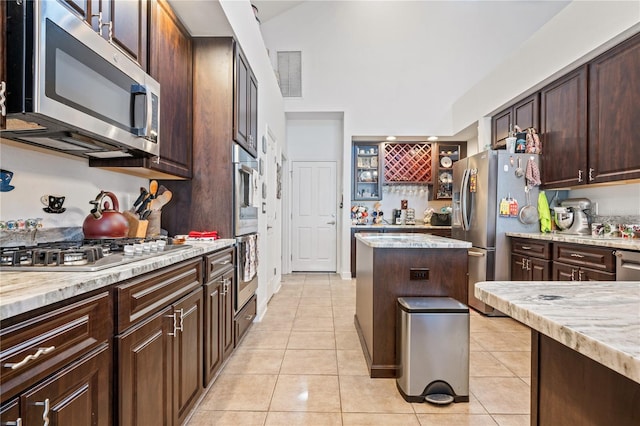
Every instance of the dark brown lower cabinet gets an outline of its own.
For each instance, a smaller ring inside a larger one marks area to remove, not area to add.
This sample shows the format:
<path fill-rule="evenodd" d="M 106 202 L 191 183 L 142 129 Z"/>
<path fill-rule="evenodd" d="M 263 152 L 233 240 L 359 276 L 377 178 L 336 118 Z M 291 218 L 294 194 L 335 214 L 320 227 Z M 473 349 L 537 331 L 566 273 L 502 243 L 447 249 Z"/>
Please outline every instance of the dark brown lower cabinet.
<path fill-rule="evenodd" d="M 529 257 L 518 254 L 512 254 L 511 259 L 511 280 L 516 281 L 546 281 L 550 280 L 551 274 L 551 260 L 540 259 L 533 257 Z"/>
<path fill-rule="evenodd" d="M 256 296 L 254 295 L 238 313 L 235 318 L 235 332 L 234 336 L 235 346 L 239 344 L 246 333 L 249 329 L 252 323 L 256 316 L 257 307 Z"/>
<path fill-rule="evenodd" d="M 580 267 L 573 265 L 565 264 L 558 262 L 553 262 L 553 275 L 552 279 L 555 281 L 615 281 L 616 279 L 615 273 L 597 271 L 587 268 Z"/>
<path fill-rule="evenodd" d="M 202 341 L 203 335 L 202 258 L 195 258 L 140 276 L 116 285 L 115 289 L 117 334 L 115 338 L 117 353 L 118 371 L 117 375 L 118 415 L 121 426 L 146 425 L 181 425 L 203 390 L 202 379 Z"/>
<path fill-rule="evenodd" d="M 234 280 L 235 270 L 231 265 L 207 281 L 204 286 L 205 301 L 204 312 L 204 329 L 205 333 L 204 346 L 204 382 L 205 386 L 213 379 L 223 363 L 229 356 L 233 350 L 233 307 L 232 288 Z"/>
<path fill-rule="evenodd" d="M 151 424 L 158 425 L 172 425 L 172 403 L 173 375 L 171 370 L 173 362 L 172 357 L 173 353 L 170 333 L 173 332 L 172 308 L 168 307 L 115 338 L 118 357 L 118 409 L 119 425 L 127 426 Z"/>
<path fill-rule="evenodd" d="M 554 340 L 536 331 L 532 331 L 531 344 L 532 348 L 531 395 L 531 425 L 540 426 L 579 425 L 602 425 L 633 426 L 638 425 L 640 418 L 640 384 Z"/>
<path fill-rule="evenodd" d="M 0 424 L 5 425 L 31 425 L 46 424 L 52 426 L 81 425 L 108 426 L 112 424 L 111 384 L 112 364 L 112 353 L 110 345 L 105 342 L 78 360 L 72 363 L 42 382 L 28 389 L 16 398 L 3 405 L 0 409 Z"/>

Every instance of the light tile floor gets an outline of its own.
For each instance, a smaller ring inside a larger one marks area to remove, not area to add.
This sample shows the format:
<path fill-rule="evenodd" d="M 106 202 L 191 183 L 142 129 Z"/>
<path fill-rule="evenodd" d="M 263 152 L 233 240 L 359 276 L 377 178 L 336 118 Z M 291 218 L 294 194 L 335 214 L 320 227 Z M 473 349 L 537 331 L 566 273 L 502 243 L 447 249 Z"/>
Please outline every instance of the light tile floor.
<path fill-rule="evenodd" d="M 395 379 L 372 379 L 368 377 L 365 361 L 353 321 L 355 310 L 355 280 L 347 281 L 334 274 L 294 274 L 284 276 L 281 289 L 269 302 L 267 312 L 262 321 L 254 324 L 188 422 L 188 426 L 221 425 L 245 426 L 252 425 L 475 425 L 529 426 L 530 336 L 529 329 L 508 318 L 488 318 L 471 311 L 470 380 L 470 402 L 440 406 L 406 403 L 396 388 Z"/>

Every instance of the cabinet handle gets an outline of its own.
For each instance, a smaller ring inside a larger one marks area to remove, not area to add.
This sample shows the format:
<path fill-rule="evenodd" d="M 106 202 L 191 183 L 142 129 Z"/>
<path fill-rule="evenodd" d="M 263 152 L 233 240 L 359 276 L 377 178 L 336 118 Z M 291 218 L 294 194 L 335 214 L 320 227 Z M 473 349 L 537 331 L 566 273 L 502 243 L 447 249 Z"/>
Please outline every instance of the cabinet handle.
<path fill-rule="evenodd" d="M 38 406 L 44 406 L 42 418 L 43 420 L 43 426 L 48 426 L 50 421 L 48 416 L 49 414 L 50 407 L 50 403 L 49 398 L 47 398 L 42 402 L 36 402 L 35 405 Z"/>
<path fill-rule="evenodd" d="M 245 317 L 245 320 L 249 321 L 253 319 L 253 315 L 249 315 Z"/>
<path fill-rule="evenodd" d="M 577 258 L 583 258 L 586 256 L 575 253 L 573 253 L 569 256 Z"/>
<path fill-rule="evenodd" d="M 583 174 L 582 170 L 578 170 L 578 181 L 580 184 L 583 180 L 582 175 Z"/>
<path fill-rule="evenodd" d="M 575 281 L 575 275 L 574 277 L 575 271 L 572 267 L 571 274 L 571 281 Z"/>
<path fill-rule="evenodd" d="M 15 421 L 11 421 L 0 423 L 0 425 L 5 426 L 22 426 L 22 420 L 19 416 Z"/>
<path fill-rule="evenodd" d="M 10 368 L 13 370 L 17 369 L 23 366 L 29 362 L 29 361 L 37 359 L 40 355 L 46 354 L 54 350 L 55 350 L 55 346 L 51 346 L 46 348 L 38 348 L 35 354 L 31 355 L 27 355 L 23 360 L 17 363 L 6 363 L 2 366 L 6 368 Z"/>
<path fill-rule="evenodd" d="M 102 28 L 106 26 L 109 30 L 108 35 L 108 40 L 111 44 L 113 40 L 113 21 L 110 21 L 106 23 L 102 23 L 99 28 L 99 35 L 101 36 L 103 35 L 102 30 Z"/>
<path fill-rule="evenodd" d="M 530 271 L 531 269 L 531 260 L 529 259 L 527 259 L 527 270 Z"/>
<path fill-rule="evenodd" d="M 100 10 L 98 14 L 92 14 L 91 17 L 98 17 L 98 29 L 97 31 L 101 37 L 102 35 L 102 30 L 103 24 L 102 17 L 102 13 Z"/>
<path fill-rule="evenodd" d="M 581 269 L 578 273 L 578 281 L 582 281 L 583 279 L 583 273 L 584 273 Z"/>
<path fill-rule="evenodd" d="M 5 115 L 6 117 L 6 85 L 5 81 L 1 81 L 0 84 L 0 115 L 4 117 Z"/>
<path fill-rule="evenodd" d="M 176 311 L 172 314 L 171 315 L 167 315 L 167 317 L 172 317 L 173 319 L 173 331 L 172 333 L 168 333 L 169 336 L 177 336 L 177 332 L 179 331 L 183 331 L 183 309 L 181 308 L 181 309 Z M 178 318 L 178 313 L 180 316 L 179 320 Z"/>
<path fill-rule="evenodd" d="M 228 292 L 228 289 L 230 281 L 228 278 L 225 278 L 218 281 L 223 284 L 223 288 L 220 294 L 225 297 Z"/>
<path fill-rule="evenodd" d="M 521 268 L 522 270 L 526 270 L 526 260 L 527 259 L 523 258 L 521 260 Z"/>
<path fill-rule="evenodd" d="M 594 179 L 593 174 L 594 170 L 593 168 L 589 168 L 589 171 L 588 176 L 589 182 L 592 182 Z"/>
<path fill-rule="evenodd" d="M 524 250 L 531 250 L 531 247 L 529 246 L 522 246 L 520 247 Z"/>

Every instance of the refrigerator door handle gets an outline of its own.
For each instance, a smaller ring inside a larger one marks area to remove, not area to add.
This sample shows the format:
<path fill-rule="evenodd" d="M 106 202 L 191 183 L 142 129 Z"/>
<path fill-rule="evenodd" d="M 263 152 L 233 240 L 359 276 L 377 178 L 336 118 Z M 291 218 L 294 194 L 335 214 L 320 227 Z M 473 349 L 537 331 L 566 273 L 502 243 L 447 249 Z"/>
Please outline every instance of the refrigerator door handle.
<path fill-rule="evenodd" d="M 468 209 L 467 205 L 469 201 L 468 184 L 469 177 L 470 173 L 470 169 L 465 169 L 460 189 L 461 199 L 462 226 L 464 230 L 469 230 L 470 224 L 468 213 Z"/>

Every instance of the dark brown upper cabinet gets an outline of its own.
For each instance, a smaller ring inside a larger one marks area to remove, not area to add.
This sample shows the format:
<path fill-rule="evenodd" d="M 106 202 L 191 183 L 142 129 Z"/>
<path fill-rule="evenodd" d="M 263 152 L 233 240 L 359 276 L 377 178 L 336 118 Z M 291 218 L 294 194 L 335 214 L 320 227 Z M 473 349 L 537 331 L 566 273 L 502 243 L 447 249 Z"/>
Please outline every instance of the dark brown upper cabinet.
<path fill-rule="evenodd" d="M 176 16 L 166 0 L 150 0 L 149 45 L 149 74 L 160 83 L 161 89 L 160 121 L 161 125 L 160 148 L 160 156 L 153 158 L 134 158 L 90 159 L 90 166 L 96 167 L 115 168 L 119 171 L 150 178 L 171 179 L 188 179 L 192 177 L 192 113 L 193 109 L 192 58 L 192 41 L 187 31 Z"/>
<path fill-rule="evenodd" d="M 589 147 L 588 151 L 589 167 L 587 174 L 590 183 L 595 183 L 640 178 L 640 156 L 635 145 L 640 129 L 640 33 L 593 60 L 589 66 Z"/>
<path fill-rule="evenodd" d="M 506 147 L 506 139 L 509 135 L 509 131 L 514 131 L 517 124 L 522 130 L 532 127 L 538 129 L 539 125 L 539 94 L 535 93 L 512 106 L 498 113 L 492 117 L 492 149 L 500 149 Z"/>
<path fill-rule="evenodd" d="M 234 82 L 234 111 L 233 118 L 234 140 L 238 143 L 254 157 L 257 157 L 257 99 L 258 93 L 257 80 L 252 71 L 247 60 L 238 43 L 234 43 L 235 52 L 234 71 L 235 75 Z"/>
<path fill-rule="evenodd" d="M 568 187 L 586 183 L 588 179 L 587 164 L 587 66 L 585 65 L 545 87 L 541 92 L 541 132 L 542 151 L 541 180 L 546 188 Z"/>
<path fill-rule="evenodd" d="M 127 1 L 107 0 L 61 0 L 66 4 L 82 19 L 88 23 L 93 29 L 119 48 L 134 60 L 140 64 L 143 69 L 147 69 L 147 29 L 148 7 L 147 0 L 131 0 Z"/>

